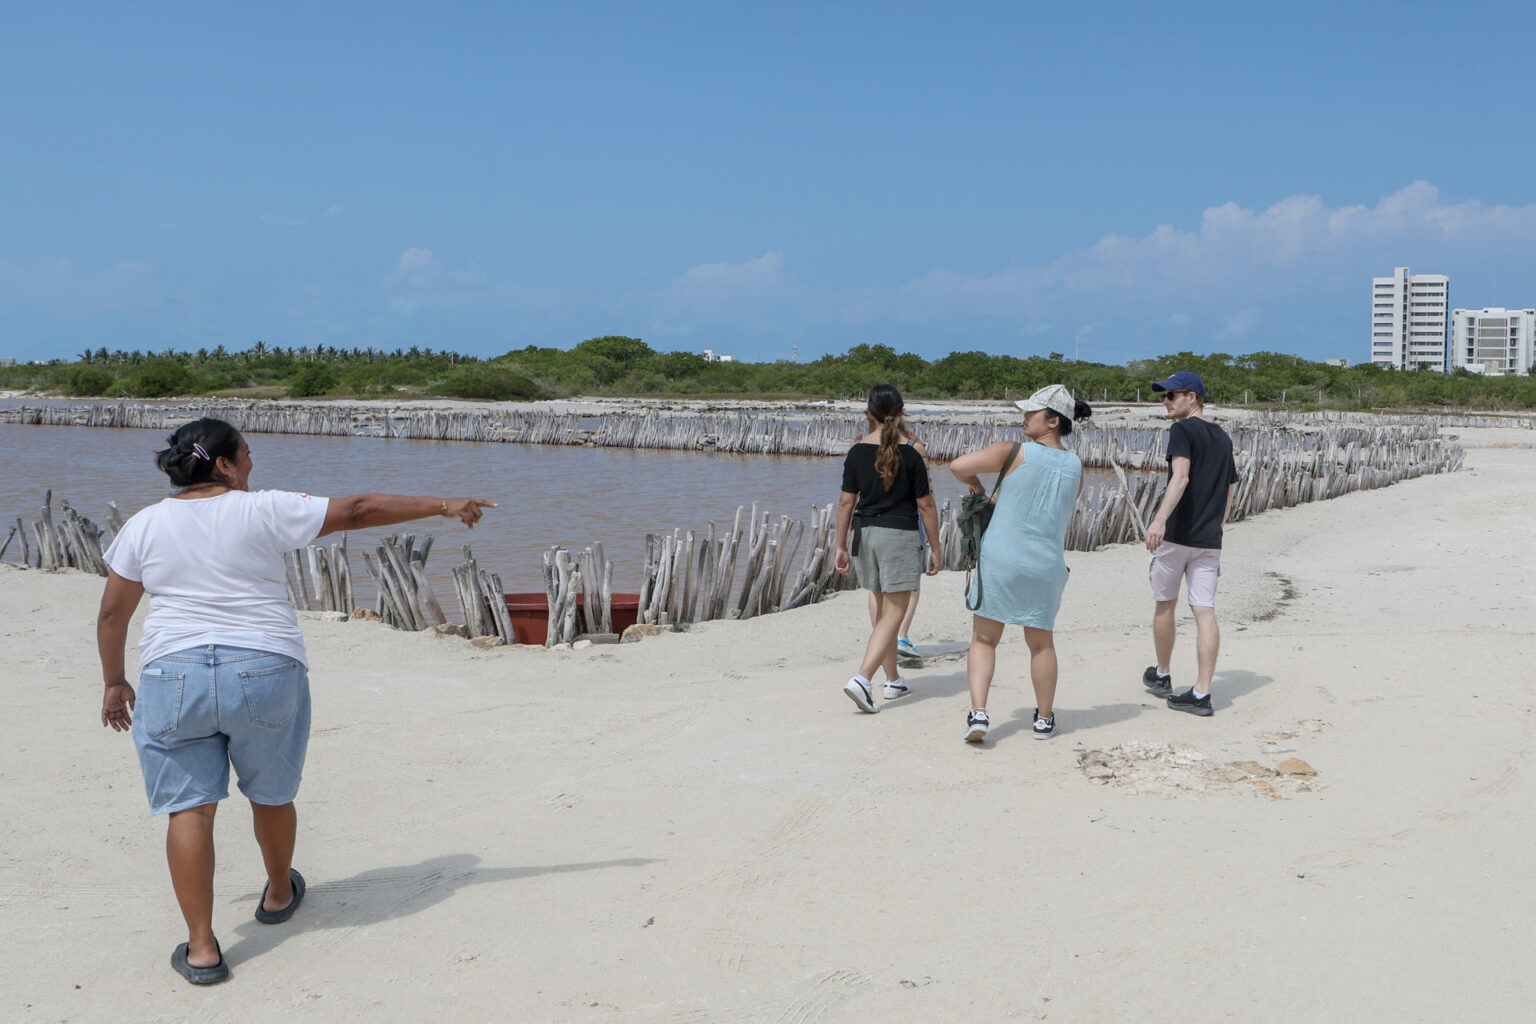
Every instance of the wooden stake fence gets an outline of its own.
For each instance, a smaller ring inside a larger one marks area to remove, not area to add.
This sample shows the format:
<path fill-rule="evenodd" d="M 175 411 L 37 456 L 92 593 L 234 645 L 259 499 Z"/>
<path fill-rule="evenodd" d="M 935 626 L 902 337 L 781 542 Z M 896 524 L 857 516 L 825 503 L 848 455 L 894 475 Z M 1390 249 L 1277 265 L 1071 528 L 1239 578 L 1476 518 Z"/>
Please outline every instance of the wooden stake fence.
<path fill-rule="evenodd" d="M 851 439 L 864 434 L 864 417 L 849 413 L 762 413 L 674 414 L 657 411 L 590 416 L 542 411 L 528 412 L 487 409 L 444 411 L 397 410 L 362 404 L 306 405 L 294 403 L 159 403 L 120 402 L 70 406 L 23 407 L 0 410 L 0 421 L 30 424 L 167 429 L 200 415 L 215 415 L 250 433 L 279 433 L 712 451 L 767 454 L 834 455 L 845 451 Z M 1300 453 L 1333 450 L 1355 441 L 1361 446 L 1421 444 L 1444 451 L 1418 460 L 1459 463 L 1459 448 L 1438 433 L 1446 424 L 1536 426 L 1536 417 L 1375 416 L 1367 413 L 1312 413 L 1267 413 L 1228 425 L 1238 451 Z M 1069 443 L 1088 467 L 1161 468 L 1166 440 L 1165 427 L 1098 426 L 1090 419 L 1075 432 Z M 943 462 L 996 441 L 1023 439 L 1015 419 L 1001 416 L 994 423 L 923 423 L 928 458 Z"/>
<path fill-rule="evenodd" d="M 833 571 L 835 506 L 813 506 L 809 520 L 775 519 L 755 505 L 739 507 L 729 532 L 722 535 L 713 522 L 702 535 L 691 530 L 647 535 L 639 591 L 638 622 L 674 626 L 722 618 L 743 618 L 794 608 L 858 585 L 854 577 Z M 1231 519 L 1462 468 L 1465 454 L 1428 420 L 1392 423 L 1356 414 L 1281 414 L 1231 428 L 1239 474 Z M 1120 427 L 1086 429 L 1071 438 L 1085 465 L 1112 468 L 1116 483 L 1086 486 L 1067 528 L 1066 546 L 1073 551 L 1140 539 L 1163 494 L 1164 429 Z M 543 559 L 549 617 L 547 644 L 611 634 L 613 569 L 599 543 L 576 555 L 556 546 Z M 395 628 L 419 630 L 447 621 L 424 572 L 434 538 L 394 535 L 362 559 L 378 586 L 377 612 Z M 110 529 L 103 530 L 66 503 L 56 525 L 48 491 L 38 521 L 28 525 L 19 517 L 0 546 L 1 558 L 19 536 L 22 563 L 43 569 L 74 567 L 106 575 L 103 552 L 123 524 L 115 502 L 108 502 Z M 349 612 L 354 606 L 346 541 L 339 545 L 313 545 L 285 556 L 289 597 L 298 609 Z M 730 445 L 845 447 L 849 425 L 847 417 L 819 417 L 794 425 L 782 418 L 743 416 L 711 418 L 732 423 L 735 431 L 707 436 Z M 463 563 L 452 570 L 468 634 L 512 643 L 514 637 L 499 575 L 480 569 L 466 544 Z M 662 416 L 607 417 L 610 442 L 659 447 L 683 437 L 705 417 L 675 417 L 663 432 Z M 943 457 L 1018 435 L 1012 427 L 942 425 L 924 429 L 930 454 Z M 257 421 L 271 427 L 335 428 L 354 430 L 367 419 L 343 408 L 304 408 L 306 419 L 284 420 L 279 411 L 259 410 Z M 412 414 L 403 426 L 384 415 L 384 429 L 473 433 L 458 413 Z M 946 569 L 966 568 L 960 561 L 955 506 L 941 508 L 940 533 Z M 553 438 L 569 417 L 531 413 L 522 428 Z M 145 410 L 137 404 L 91 406 L 93 419 L 113 419 L 112 410 Z M 190 414 L 183 406 L 169 413 L 179 423 Z M 86 425 L 150 425 L 146 423 L 93 422 Z"/>

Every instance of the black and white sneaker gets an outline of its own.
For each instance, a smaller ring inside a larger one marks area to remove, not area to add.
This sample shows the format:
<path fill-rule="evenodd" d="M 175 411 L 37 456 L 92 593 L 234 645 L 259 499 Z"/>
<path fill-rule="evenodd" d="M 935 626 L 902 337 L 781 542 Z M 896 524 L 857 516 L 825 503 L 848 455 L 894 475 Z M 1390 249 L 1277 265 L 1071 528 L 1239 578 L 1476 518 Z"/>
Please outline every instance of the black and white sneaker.
<path fill-rule="evenodd" d="M 1054 733 L 1055 722 L 1054 715 L 1047 717 L 1041 716 L 1037 708 L 1034 713 L 1033 732 L 1034 738 L 1038 740 L 1049 739 Z"/>
<path fill-rule="evenodd" d="M 873 700 L 871 685 L 866 681 L 855 675 L 844 687 L 842 691 L 863 711 L 869 713 L 877 713 L 879 709 Z"/>
<path fill-rule="evenodd" d="M 1210 695 L 1196 696 L 1192 688 L 1188 691 L 1168 696 L 1166 700 L 1167 706 L 1171 709 L 1206 717 L 1213 715 L 1213 709 Z"/>
<path fill-rule="evenodd" d="M 983 709 L 974 709 L 968 713 L 966 732 L 964 738 L 966 742 L 979 743 L 983 741 L 989 729 L 989 717 L 987 711 Z"/>
<path fill-rule="evenodd" d="M 1170 695 L 1172 691 L 1171 675 L 1159 675 L 1156 666 L 1148 666 L 1144 673 L 1142 681 L 1146 690 L 1156 696 L 1166 697 Z"/>
<path fill-rule="evenodd" d="M 888 700 L 896 699 L 907 695 L 911 692 L 910 687 L 906 684 L 904 680 L 898 679 L 896 680 L 887 681 L 884 688 L 884 697 Z"/>

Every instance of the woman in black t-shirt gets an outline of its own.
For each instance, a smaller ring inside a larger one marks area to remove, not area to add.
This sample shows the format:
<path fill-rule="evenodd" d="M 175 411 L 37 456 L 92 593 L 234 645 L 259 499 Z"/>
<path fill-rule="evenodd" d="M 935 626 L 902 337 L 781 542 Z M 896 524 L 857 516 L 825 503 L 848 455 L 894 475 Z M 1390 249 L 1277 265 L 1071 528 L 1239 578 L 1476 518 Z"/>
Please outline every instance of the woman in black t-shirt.
<path fill-rule="evenodd" d="M 902 396 L 893 385 L 880 385 L 870 390 L 866 413 L 870 433 L 853 446 L 845 459 L 837 522 L 835 568 L 845 575 L 853 566 L 860 584 L 872 592 L 877 606 L 875 621 L 860 670 L 844 687 L 845 694 L 864 712 L 877 713 L 872 677 L 878 668 L 885 672 L 887 700 L 909 692 L 897 669 L 897 641 L 901 622 L 925 569 L 919 524 L 921 520 L 930 542 L 925 572 L 936 576 L 941 562 L 936 508 L 923 457 L 906 442 Z"/>

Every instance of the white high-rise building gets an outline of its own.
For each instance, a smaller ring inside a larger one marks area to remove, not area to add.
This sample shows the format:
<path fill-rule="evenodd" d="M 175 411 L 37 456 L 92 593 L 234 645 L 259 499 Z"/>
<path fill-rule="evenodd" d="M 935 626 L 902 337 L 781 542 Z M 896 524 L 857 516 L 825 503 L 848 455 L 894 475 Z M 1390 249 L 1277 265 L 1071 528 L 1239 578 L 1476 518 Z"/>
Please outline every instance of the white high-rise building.
<path fill-rule="evenodd" d="M 1425 368 L 1444 372 L 1447 367 L 1447 344 L 1449 279 L 1446 275 L 1411 274 L 1408 267 L 1397 267 L 1391 277 L 1373 277 L 1372 298 L 1371 363 L 1397 369 Z"/>
<path fill-rule="evenodd" d="M 1458 309 L 1452 311 L 1451 364 L 1453 368 L 1464 368 L 1472 372 L 1493 376 L 1529 373 L 1533 362 L 1533 337 L 1536 333 L 1536 309 L 1485 308 L 1480 310 Z"/>

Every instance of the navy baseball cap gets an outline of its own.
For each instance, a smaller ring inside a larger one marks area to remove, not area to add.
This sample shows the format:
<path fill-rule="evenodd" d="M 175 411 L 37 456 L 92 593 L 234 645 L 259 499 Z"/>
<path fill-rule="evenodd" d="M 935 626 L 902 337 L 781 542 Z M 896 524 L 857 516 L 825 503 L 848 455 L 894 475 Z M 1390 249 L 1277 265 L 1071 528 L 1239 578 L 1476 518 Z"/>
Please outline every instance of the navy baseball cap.
<path fill-rule="evenodd" d="M 1173 373 L 1168 379 L 1151 384 L 1154 391 L 1164 391 L 1180 389 L 1188 390 L 1204 398 L 1206 392 L 1203 382 L 1197 374 L 1191 371 L 1181 370 Z"/>

